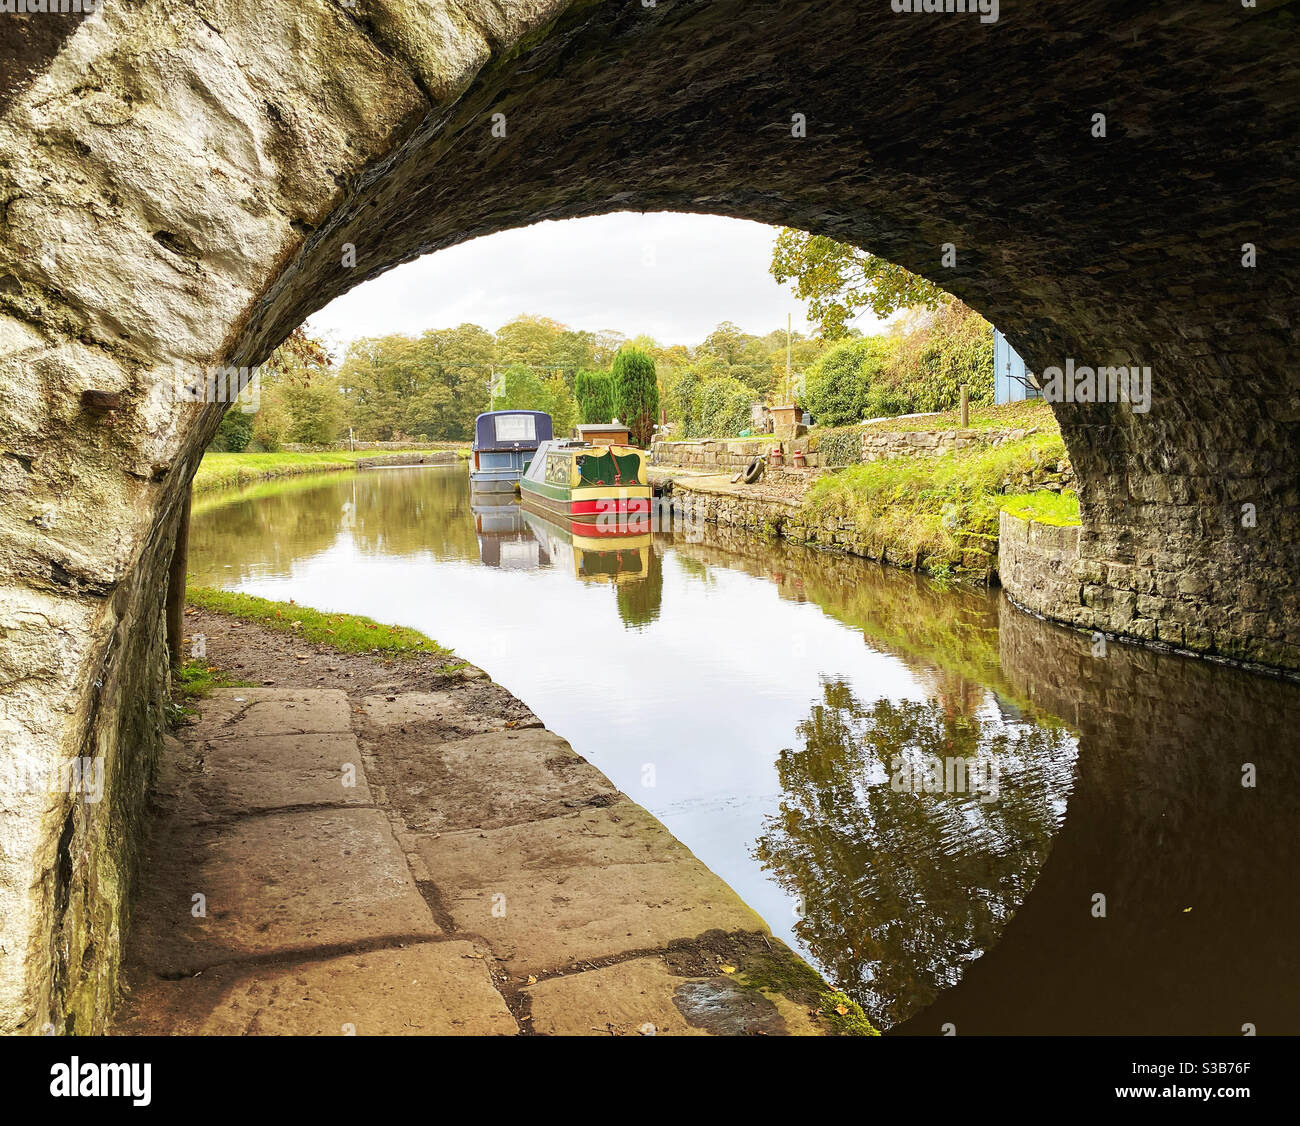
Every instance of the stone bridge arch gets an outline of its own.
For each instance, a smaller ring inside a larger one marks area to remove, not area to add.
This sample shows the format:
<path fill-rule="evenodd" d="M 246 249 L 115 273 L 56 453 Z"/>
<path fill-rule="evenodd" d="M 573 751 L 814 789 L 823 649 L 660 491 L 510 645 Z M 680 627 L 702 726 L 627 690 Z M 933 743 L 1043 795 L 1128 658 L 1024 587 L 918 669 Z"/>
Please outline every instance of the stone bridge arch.
<path fill-rule="evenodd" d="M 88 18 L 0 13 L 8 64 L 0 90 L 0 752 L 21 770 L 79 756 L 103 758 L 108 788 L 100 807 L 10 785 L 0 800 L 0 1030 L 99 1029 L 110 1004 L 126 887 L 161 726 L 166 675 L 161 622 L 166 572 L 182 498 L 223 407 L 174 401 L 175 373 L 256 364 L 305 316 L 348 288 L 415 256 L 511 225 L 625 209 L 701 211 L 798 226 L 864 246 L 935 280 L 996 322 L 1035 369 L 1065 362 L 1151 365 L 1152 409 L 1077 405 L 1057 412 L 1080 480 L 1085 524 L 1075 623 L 1291 669 L 1300 668 L 1300 606 L 1295 581 L 1300 378 L 1287 363 L 1297 332 L 1296 138 L 1300 34 L 1291 2 L 1137 10 L 1116 0 L 1003 0 L 996 23 L 965 14 L 894 13 L 891 5 L 758 0 L 318 0 L 261 6 L 229 0 L 111 0 Z M 92 389 L 121 396 L 111 415 L 83 399 Z M 957 247 L 957 267 L 939 266 L 946 243 Z M 1241 505 L 1255 505 L 1255 527 L 1242 527 Z"/>

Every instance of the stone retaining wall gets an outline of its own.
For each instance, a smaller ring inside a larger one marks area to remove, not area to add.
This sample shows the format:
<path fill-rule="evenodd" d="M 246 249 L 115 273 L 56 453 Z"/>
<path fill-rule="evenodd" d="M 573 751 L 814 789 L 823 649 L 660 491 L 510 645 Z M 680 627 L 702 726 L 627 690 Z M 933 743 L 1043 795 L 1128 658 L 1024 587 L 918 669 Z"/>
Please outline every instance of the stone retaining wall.
<path fill-rule="evenodd" d="M 861 461 L 868 462 L 903 457 L 933 456 L 982 446 L 993 447 L 1023 439 L 1037 432 L 1037 428 L 977 429 L 939 429 L 904 431 L 893 431 L 874 426 L 864 426 L 862 430 Z"/>
<path fill-rule="evenodd" d="M 445 465 L 454 464 L 461 460 L 457 452 L 448 450 L 415 456 L 396 453 L 360 459 L 354 464 L 357 470 L 388 466 L 393 467 L 423 465 Z"/>
<path fill-rule="evenodd" d="M 688 441 L 657 441 L 652 444 L 649 461 L 651 465 L 708 470 L 724 471 L 745 468 L 755 456 L 767 456 L 777 444 L 772 441 L 733 439 L 703 439 Z"/>
<path fill-rule="evenodd" d="M 796 449 L 802 450 L 808 467 L 828 467 L 845 463 L 840 460 L 828 460 L 826 452 L 818 447 L 826 432 L 815 432 L 802 437 L 777 443 L 771 441 L 715 438 L 683 441 L 655 441 L 651 448 L 650 464 L 722 472 L 746 467 L 753 457 L 769 455 L 779 444 L 787 461 Z M 868 425 L 860 428 L 861 440 L 857 461 L 868 462 L 903 457 L 937 456 L 951 452 L 979 447 L 993 447 L 1020 440 L 1038 432 L 1037 428 L 892 430 Z"/>
<path fill-rule="evenodd" d="M 1051 619 L 1073 622 L 1080 603 L 1080 583 L 1075 572 L 1079 557 L 1080 527 L 1051 525 L 1028 520 L 1003 510 L 1000 515 L 997 572 L 1002 585 L 1010 597 L 1021 606 Z"/>

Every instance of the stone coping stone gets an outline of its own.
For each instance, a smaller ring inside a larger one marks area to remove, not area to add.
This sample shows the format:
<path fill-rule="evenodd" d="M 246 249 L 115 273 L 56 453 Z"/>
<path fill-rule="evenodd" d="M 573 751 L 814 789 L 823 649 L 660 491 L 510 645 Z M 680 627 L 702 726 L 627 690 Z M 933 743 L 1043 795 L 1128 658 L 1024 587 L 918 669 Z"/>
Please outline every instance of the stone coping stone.
<path fill-rule="evenodd" d="M 776 496 L 760 491 L 751 485 L 733 484 L 731 478 L 735 476 L 735 472 L 727 474 L 695 476 L 688 480 L 678 480 L 674 487 L 674 496 L 692 493 L 736 498 L 768 505 L 798 510 L 801 506 L 801 501 L 788 497 Z"/>
<path fill-rule="evenodd" d="M 531 1026 L 538 1034 L 571 1036 L 586 1035 L 820 1035 L 804 1009 L 782 996 L 743 987 L 743 982 L 724 975 L 706 978 L 677 976 L 660 957 L 648 956 L 543 981 L 520 991 L 531 998 Z"/>
<path fill-rule="evenodd" d="M 464 691 L 451 690 L 435 692 L 408 692 L 393 696 L 369 695 L 364 698 L 363 705 L 366 722 L 381 727 L 427 724 L 442 729 L 450 728 L 463 733 L 480 733 L 509 728 L 542 727 L 541 721 L 529 711 L 523 717 L 485 712 L 477 698 L 472 706 L 467 706 Z"/>
<path fill-rule="evenodd" d="M 190 789 L 195 820 L 206 821 L 299 806 L 369 806 L 374 804 L 355 735 L 327 733 L 264 736 L 239 739 L 209 738 L 196 743 L 192 752 L 200 767 L 191 777 Z"/>
<path fill-rule="evenodd" d="M 198 976 L 176 980 L 151 977 L 137 983 L 114 1028 L 118 1035 L 515 1035 L 519 1028 L 492 982 L 486 962 L 468 941 L 446 941 L 349 953 L 320 960 L 217 966 Z"/>
<path fill-rule="evenodd" d="M 138 907 L 130 961 L 158 973 L 185 973 L 227 962 L 261 956 L 297 955 L 307 948 L 351 945 L 395 938 L 417 940 L 442 936 L 419 892 L 382 810 L 335 808 L 325 810 L 274 814 L 205 826 L 171 823 L 152 845 Z M 193 895 L 204 895 L 206 916 L 194 917 Z"/>
<path fill-rule="evenodd" d="M 523 976 L 569 967 L 578 961 L 602 959 L 634 951 L 659 948 L 675 940 L 694 938 L 711 929 L 768 932 L 761 918 L 646 811 L 629 801 L 612 806 L 499 829 L 462 831 L 420 839 L 417 848 L 458 929 L 485 937 L 510 973 Z"/>
<path fill-rule="evenodd" d="M 461 829 L 489 829 L 550 817 L 621 798 L 618 789 L 598 770 L 575 752 L 566 741 L 543 727 L 485 733 L 446 743 L 430 743 L 417 734 L 400 739 L 390 728 L 375 752 L 375 767 L 384 784 L 387 800 L 398 807 L 408 827 L 415 832 L 438 832 Z"/>
<path fill-rule="evenodd" d="M 190 729 L 193 737 L 210 739 L 317 733 L 347 733 L 351 731 L 351 713 L 346 693 L 340 689 L 230 688 L 215 690 L 199 704 L 200 720 Z"/>

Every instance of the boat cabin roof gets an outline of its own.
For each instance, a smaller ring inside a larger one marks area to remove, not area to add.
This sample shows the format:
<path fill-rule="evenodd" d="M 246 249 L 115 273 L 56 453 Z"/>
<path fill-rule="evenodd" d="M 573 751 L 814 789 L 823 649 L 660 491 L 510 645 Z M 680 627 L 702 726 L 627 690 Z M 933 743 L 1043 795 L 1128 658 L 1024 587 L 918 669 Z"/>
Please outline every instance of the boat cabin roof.
<path fill-rule="evenodd" d="M 625 473 L 630 459 L 636 458 L 638 478 L 642 471 L 646 452 L 630 446 L 617 446 L 595 445 L 586 442 L 568 439 L 559 439 L 542 442 L 524 470 L 523 478 L 533 482 L 543 482 L 546 478 L 546 463 L 548 454 L 557 454 L 572 458 L 583 457 L 588 466 L 598 466 L 610 459 L 615 466 L 622 465 Z"/>
<path fill-rule="evenodd" d="M 553 433 L 551 416 L 545 412 L 525 410 L 509 410 L 482 413 L 476 417 L 474 447 L 477 451 L 500 450 L 535 449 L 541 442 L 552 439 Z"/>

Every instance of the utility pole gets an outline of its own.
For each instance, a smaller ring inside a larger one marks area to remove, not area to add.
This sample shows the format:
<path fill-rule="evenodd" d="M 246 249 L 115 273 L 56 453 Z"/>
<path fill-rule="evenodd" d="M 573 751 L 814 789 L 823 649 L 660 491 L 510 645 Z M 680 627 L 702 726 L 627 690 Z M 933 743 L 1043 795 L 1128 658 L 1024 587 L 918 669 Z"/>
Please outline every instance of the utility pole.
<path fill-rule="evenodd" d="M 793 402 L 792 374 L 791 369 L 792 365 L 791 360 L 792 346 L 791 341 L 791 314 L 787 313 L 787 346 L 786 379 L 785 389 L 786 393 L 786 398 L 788 402 Z"/>

